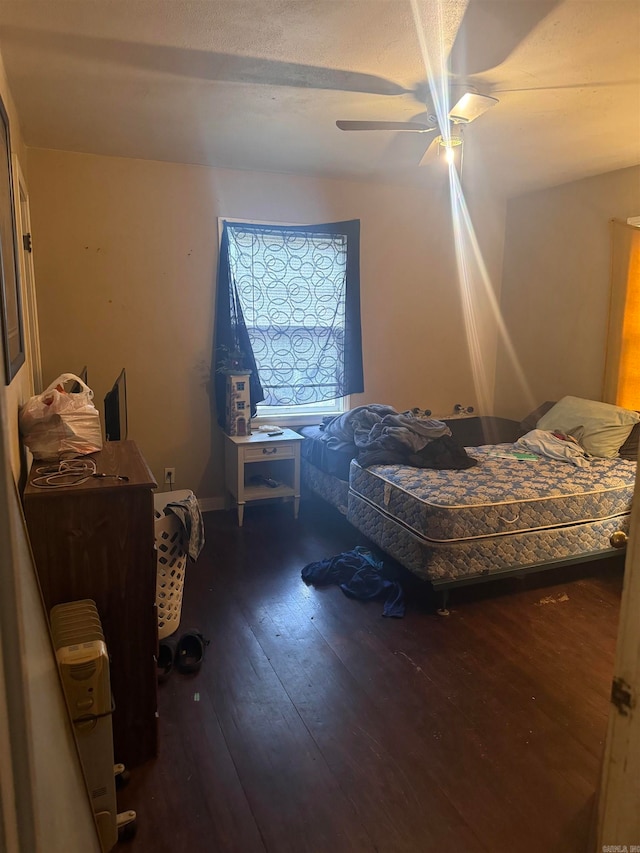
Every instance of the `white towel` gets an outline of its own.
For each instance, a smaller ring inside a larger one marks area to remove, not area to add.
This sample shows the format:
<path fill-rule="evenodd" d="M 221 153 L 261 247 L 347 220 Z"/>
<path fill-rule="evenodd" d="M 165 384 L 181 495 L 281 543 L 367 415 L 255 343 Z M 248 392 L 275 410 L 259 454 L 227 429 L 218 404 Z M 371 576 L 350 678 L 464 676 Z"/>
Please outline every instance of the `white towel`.
<path fill-rule="evenodd" d="M 538 429 L 534 429 L 518 439 L 514 445 L 514 449 L 521 449 L 537 453 L 550 458 L 568 462 L 578 467 L 589 467 L 589 458 L 583 447 L 573 440 L 560 438 L 549 431 Z"/>

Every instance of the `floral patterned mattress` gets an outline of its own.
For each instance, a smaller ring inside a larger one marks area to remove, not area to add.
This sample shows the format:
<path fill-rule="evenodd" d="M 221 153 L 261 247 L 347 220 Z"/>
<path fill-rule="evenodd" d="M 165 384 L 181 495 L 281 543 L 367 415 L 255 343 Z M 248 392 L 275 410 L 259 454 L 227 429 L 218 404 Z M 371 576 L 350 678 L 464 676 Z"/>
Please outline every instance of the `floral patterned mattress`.
<path fill-rule="evenodd" d="M 494 453 L 510 449 L 513 445 L 486 445 L 466 450 L 479 464 L 466 470 L 446 471 L 425 469 L 396 465 L 376 465 L 364 470 L 353 460 L 350 473 L 350 492 L 428 543 L 451 543 L 598 522 L 629 515 L 635 480 L 636 463 L 621 459 L 593 459 L 588 467 L 579 468 L 566 462 L 540 457 L 533 462 L 497 457 Z"/>
<path fill-rule="evenodd" d="M 418 576 L 442 586 L 479 577 L 613 553 L 608 539 L 614 531 L 627 531 L 637 463 L 619 459 L 594 459 L 586 469 L 543 457 L 534 462 L 500 458 L 493 454 L 512 448 L 512 444 L 465 448 L 479 463 L 473 468 L 457 471 L 442 471 L 395 465 L 378 465 L 365 469 L 352 460 L 348 483 L 318 468 L 307 459 L 302 459 L 302 478 L 308 488 L 337 507 L 360 532 Z"/>

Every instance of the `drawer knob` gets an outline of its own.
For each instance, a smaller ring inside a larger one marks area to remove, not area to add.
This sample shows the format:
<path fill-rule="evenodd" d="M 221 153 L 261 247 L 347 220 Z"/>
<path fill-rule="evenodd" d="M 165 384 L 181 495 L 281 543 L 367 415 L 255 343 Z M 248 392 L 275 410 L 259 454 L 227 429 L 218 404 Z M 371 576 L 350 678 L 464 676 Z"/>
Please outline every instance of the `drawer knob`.
<path fill-rule="evenodd" d="M 620 549 L 625 547 L 627 543 L 628 538 L 627 534 L 622 531 L 616 531 L 611 534 L 609 539 L 610 545 L 614 548 Z"/>
<path fill-rule="evenodd" d="M 271 448 L 262 448 L 262 453 L 266 455 L 273 454 L 277 453 L 277 449 L 278 448 L 275 447 Z"/>

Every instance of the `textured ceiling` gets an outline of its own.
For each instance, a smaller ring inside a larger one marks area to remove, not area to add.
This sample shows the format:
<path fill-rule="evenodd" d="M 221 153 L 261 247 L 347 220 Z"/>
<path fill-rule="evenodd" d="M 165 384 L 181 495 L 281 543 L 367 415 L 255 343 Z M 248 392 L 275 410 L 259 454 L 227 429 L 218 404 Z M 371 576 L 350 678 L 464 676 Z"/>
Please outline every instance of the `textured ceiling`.
<path fill-rule="evenodd" d="M 465 130 L 465 171 L 474 170 L 509 195 L 640 163 L 640 2 L 636 0 L 478 0 L 469 4 L 455 0 L 208 0 L 60 0 L 0 2 L 0 47 L 28 146 L 233 168 L 430 183 L 442 171 L 442 160 L 419 166 L 430 137 L 420 134 L 340 132 L 335 119 L 404 120 L 420 117 L 426 109 L 412 90 L 427 79 L 425 54 L 439 77 L 448 58 L 455 83 L 471 84 L 500 101 Z"/>

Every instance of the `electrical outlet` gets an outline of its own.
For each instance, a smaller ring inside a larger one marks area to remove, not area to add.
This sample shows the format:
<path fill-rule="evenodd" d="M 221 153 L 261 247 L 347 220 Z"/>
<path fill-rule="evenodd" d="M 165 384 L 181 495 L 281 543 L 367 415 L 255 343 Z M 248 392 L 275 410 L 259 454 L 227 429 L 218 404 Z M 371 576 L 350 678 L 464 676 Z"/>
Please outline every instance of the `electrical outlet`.
<path fill-rule="evenodd" d="M 164 484 L 175 485 L 175 467 L 166 467 L 164 470 Z"/>

